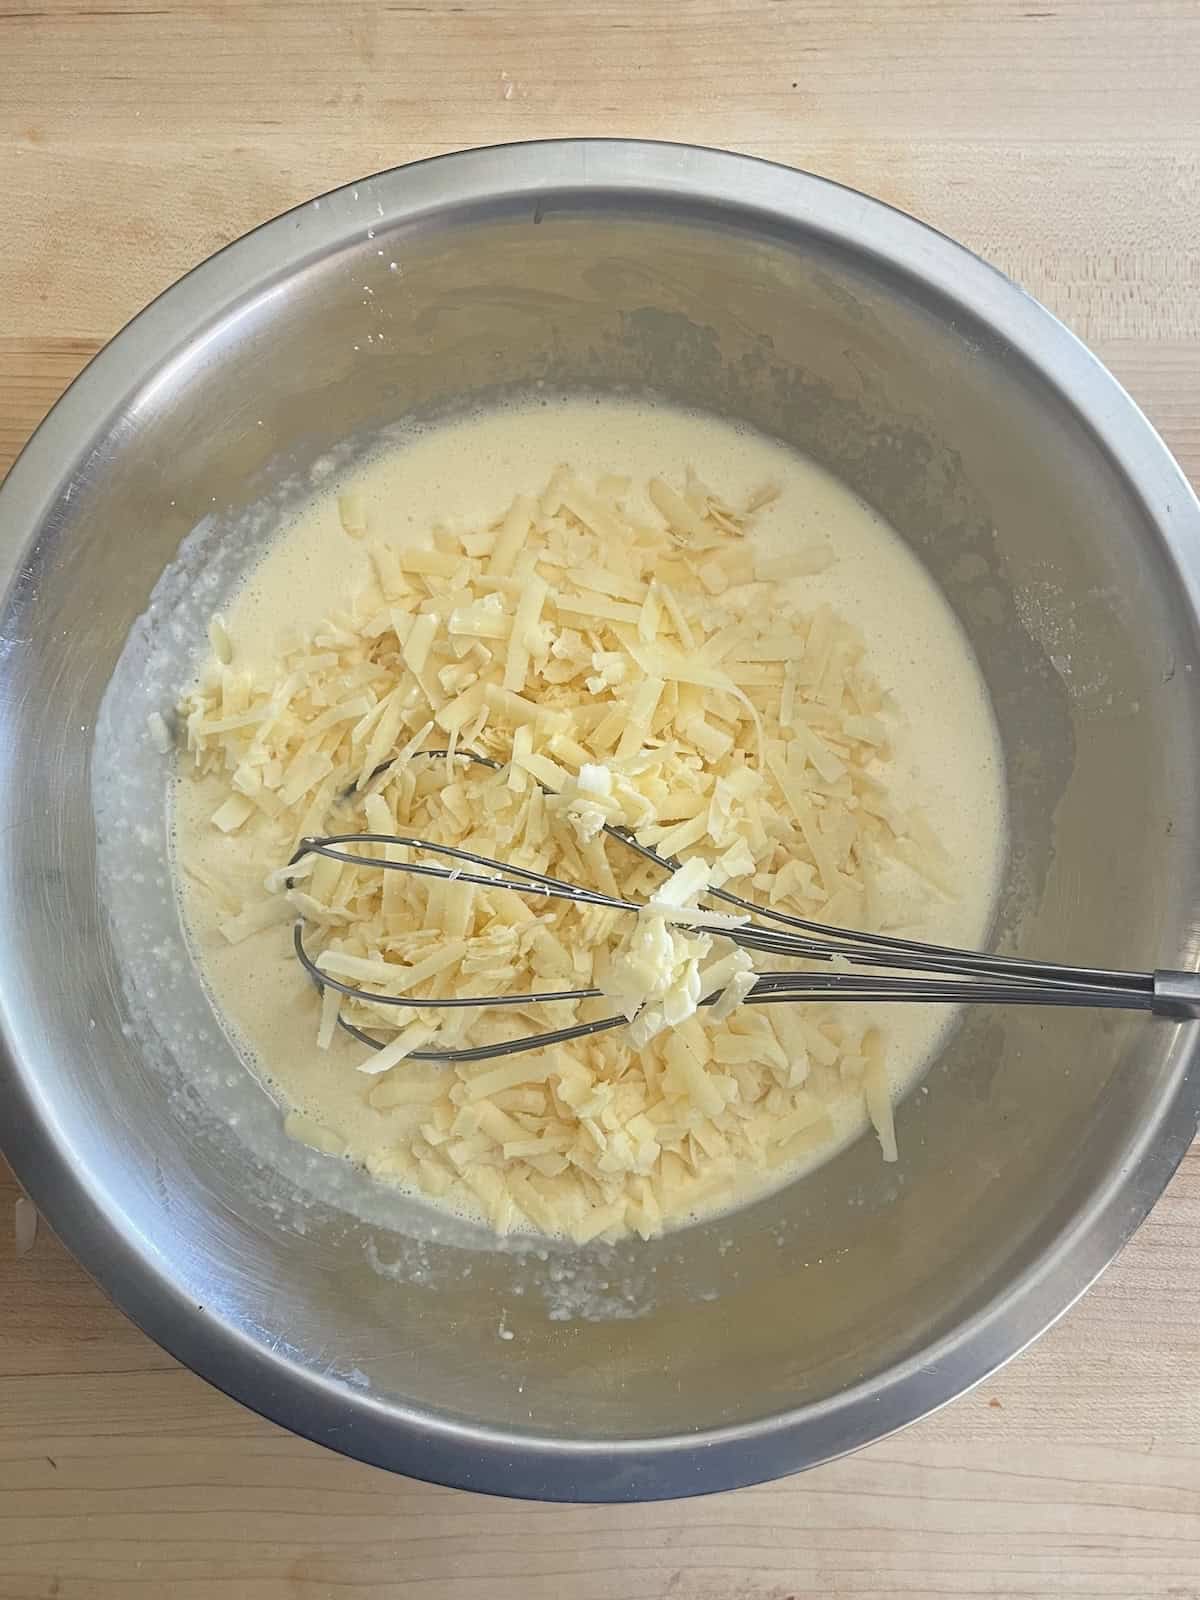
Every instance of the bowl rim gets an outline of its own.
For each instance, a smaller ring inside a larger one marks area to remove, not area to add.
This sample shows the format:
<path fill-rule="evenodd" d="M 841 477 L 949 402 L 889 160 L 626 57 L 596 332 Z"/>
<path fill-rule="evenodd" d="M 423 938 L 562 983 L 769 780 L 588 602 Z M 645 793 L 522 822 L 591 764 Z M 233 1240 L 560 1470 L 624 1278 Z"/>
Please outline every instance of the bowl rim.
<path fill-rule="evenodd" d="M 158 1343 L 222 1391 L 287 1428 L 347 1455 L 429 1481 L 506 1496 L 573 1501 L 649 1500 L 724 1490 L 776 1477 L 838 1457 L 927 1415 L 990 1375 L 1059 1318 L 1113 1258 L 1162 1192 L 1195 1134 L 1200 1112 L 1196 1030 L 1178 1024 L 1161 1097 L 1123 1162 L 1006 1289 L 914 1357 L 825 1400 L 734 1426 L 641 1439 L 557 1438 L 475 1425 L 387 1402 L 297 1364 L 191 1302 L 138 1236 L 96 1205 L 96 1192 L 56 1140 L 54 1112 L 37 1090 L 35 1064 L 21 1065 L 19 1002 L 0 970 L 0 1085 L 6 1153 L 17 1176 L 56 1233 L 120 1307 Z M 819 234 L 921 285 L 1001 337 L 1087 425 L 1140 501 L 1174 565 L 1194 618 L 1200 618 L 1200 503 L 1158 434 L 1119 383 L 1061 322 L 1000 272 L 948 237 L 892 206 L 822 177 L 745 155 L 691 145 L 623 139 L 557 139 L 498 145 L 435 156 L 348 183 L 289 209 L 199 263 L 140 312 L 91 360 L 32 435 L 0 490 L 0 585 L 10 591 L 33 541 L 47 528 L 78 465 L 117 409 L 193 357 L 206 329 L 278 286 L 301 265 L 375 229 L 492 206 L 528 205 L 531 222 L 605 192 L 625 203 L 663 199 L 767 221 L 785 232 Z"/>

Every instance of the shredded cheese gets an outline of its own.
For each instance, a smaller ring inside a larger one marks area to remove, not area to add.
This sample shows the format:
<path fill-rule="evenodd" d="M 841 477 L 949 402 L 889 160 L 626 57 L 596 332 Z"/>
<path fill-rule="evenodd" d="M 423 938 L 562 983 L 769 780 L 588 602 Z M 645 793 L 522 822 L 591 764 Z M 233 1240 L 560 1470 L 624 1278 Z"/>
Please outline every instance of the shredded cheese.
<path fill-rule="evenodd" d="M 724 938 L 740 920 L 702 902 L 720 884 L 809 920 L 872 925 L 878 864 L 886 860 L 928 891 L 949 889 L 949 866 L 923 820 L 901 813 L 888 798 L 889 712 L 854 631 L 823 606 L 806 615 L 779 581 L 819 569 L 830 553 L 821 548 L 763 563 L 748 551 L 744 532 L 768 490 L 739 511 L 692 480 L 647 486 L 657 525 L 626 515 L 622 479 L 585 486 L 563 467 L 539 495 L 522 495 L 489 527 L 437 534 L 427 549 L 372 545 L 370 586 L 283 654 L 273 679 L 251 682 L 219 617 L 209 630 L 214 659 L 177 710 L 192 771 L 223 776 L 229 789 L 211 822 L 261 841 L 265 886 L 241 904 L 220 885 L 224 935 L 233 943 L 302 913 L 307 947 L 322 971 L 361 990 L 349 997 L 328 986 L 313 1004 L 318 1047 L 329 1049 L 340 1019 L 371 1032 L 383 1047 L 357 1062 L 371 1106 L 395 1131 L 379 1174 L 475 1207 L 496 1226 L 562 1231 L 580 1241 L 630 1230 L 646 1235 L 731 1191 L 740 1174 L 772 1170 L 827 1137 L 838 1097 L 859 1096 L 889 1161 L 896 1153 L 883 1039 L 829 1004 L 798 1011 L 800 1045 L 782 1049 L 768 1007 L 747 1006 L 758 978 L 747 955 Z M 416 836 L 585 884 L 644 907 L 636 914 L 386 870 L 408 846 L 366 845 L 362 866 L 306 857 L 294 870 L 283 866 L 304 835 L 336 831 Z M 533 1054 L 444 1066 L 411 1061 L 414 1050 L 490 1044 L 618 1009 L 630 1027 Z M 484 1009 L 445 1008 L 438 1001 L 464 995 L 512 996 L 548 988 L 596 988 L 601 999 Z M 670 876 L 604 834 L 622 828 L 681 865 Z M 338 1140 L 296 1114 L 288 1125 L 310 1144 L 333 1151 Z M 357 539 L 368 530 L 360 501 L 341 497 L 342 525 Z M 499 766 L 418 757 L 429 749 L 478 752 Z"/>

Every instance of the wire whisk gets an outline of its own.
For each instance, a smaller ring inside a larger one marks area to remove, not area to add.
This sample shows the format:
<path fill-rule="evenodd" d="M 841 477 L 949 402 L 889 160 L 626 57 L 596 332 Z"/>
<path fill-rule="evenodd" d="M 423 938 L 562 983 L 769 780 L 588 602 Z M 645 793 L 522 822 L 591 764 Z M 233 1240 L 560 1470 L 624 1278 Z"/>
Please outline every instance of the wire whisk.
<path fill-rule="evenodd" d="M 702 898 L 718 901 L 746 920 L 717 929 L 678 918 L 682 932 L 712 932 L 744 950 L 778 958 L 846 963 L 870 971 L 757 970 L 757 981 L 742 1003 L 751 1005 L 834 1001 L 1061 1006 L 1142 1011 L 1176 1020 L 1200 1017 L 1200 972 L 1167 969 L 1139 972 L 1034 961 L 826 925 L 749 901 L 721 887 L 709 887 Z M 638 914 L 644 904 L 456 847 L 400 834 L 348 832 L 302 838 L 288 866 L 316 854 L 344 864 L 511 891 L 547 900 Z M 511 994 L 429 998 L 382 994 L 342 981 L 323 969 L 305 948 L 305 917 L 299 916 L 293 927 L 294 952 L 316 985 L 365 1003 L 414 1010 L 443 1008 L 523 1008 L 540 1003 L 581 1002 L 603 998 L 604 990 L 589 987 Z M 629 1017 L 620 1013 L 506 1040 L 455 1048 L 416 1048 L 404 1059 L 440 1062 L 475 1062 L 563 1044 L 629 1025 Z M 681 869 L 680 861 L 663 856 L 619 826 L 603 825 L 603 832 L 669 875 Z M 401 847 L 435 859 L 399 860 L 365 854 L 353 847 Z M 343 1016 L 338 1024 L 365 1045 L 381 1050 L 381 1042 Z M 498 771 L 503 763 L 460 749 L 455 756 Z M 420 752 L 427 758 L 447 757 L 448 750 Z M 700 1001 L 702 1007 L 717 1003 L 719 992 Z M 385 761 L 367 782 L 389 767 Z"/>

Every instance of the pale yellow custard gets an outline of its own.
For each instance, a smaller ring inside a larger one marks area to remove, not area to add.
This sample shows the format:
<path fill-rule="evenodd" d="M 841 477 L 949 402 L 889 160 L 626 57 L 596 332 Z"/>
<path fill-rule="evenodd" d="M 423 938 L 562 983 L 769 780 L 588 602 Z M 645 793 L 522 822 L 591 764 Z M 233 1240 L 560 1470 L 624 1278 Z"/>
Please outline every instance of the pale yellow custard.
<path fill-rule="evenodd" d="M 986 689 L 952 611 L 908 549 L 867 507 L 820 469 L 755 432 L 654 404 L 579 399 L 496 411 L 422 433 L 322 493 L 274 542 L 212 634 L 216 658 L 185 705 L 191 733 L 176 789 L 175 852 L 186 918 L 203 975 L 234 1040 L 286 1110 L 295 1135 L 464 1215 L 580 1239 L 660 1228 L 741 1203 L 824 1160 L 872 1119 L 890 1156 L 890 1102 L 923 1070 L 949 1023 L 945 1008 L 735 1006 L 739 966 L 718 931 L 699 935 L 671 916 L 603 919 L 390 874 L 316 871 L 286 894 L 278 875 L 300 831 L 331 831 L 337 794 L 400 752 L 365 802 L 336 810 L 338 828 L 420 832 L 644 899 L 663 881 L 596 828 L 609 820 L 696 864 L 697 874 L 793 913 L 970 946 L 986 936 L 1004 852 L 1003 770 Z M 291 951 L 297 909 L 333 972 L 424 996 L 596 985 L 606 993 L 592 1008 L 641 1010 L 633 1025 L 591 1042 L 460 1068 L 408 1060 L 405 1050 L 564 1025 L 559 1009 L 510 1015 L 347 1010 L 360 1025 L 385 1025 L 380 1058 L 339 1030 Z M 419 751 L 459 743 L 505 764 L 502 773 L 422 762 Z M 694 1009 L 696 993 L 719 982 L 728 995 L 711 1011 Z"/>

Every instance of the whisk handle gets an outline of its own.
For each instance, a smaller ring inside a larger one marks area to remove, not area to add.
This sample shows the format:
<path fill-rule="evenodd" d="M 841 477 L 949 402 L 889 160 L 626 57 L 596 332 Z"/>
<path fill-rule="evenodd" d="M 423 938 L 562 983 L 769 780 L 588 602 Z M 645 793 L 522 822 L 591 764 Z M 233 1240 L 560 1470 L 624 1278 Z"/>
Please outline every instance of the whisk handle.
<path fill-rule="evenodd" d="M 1153 973 L 1153 994 L 1152 1009 L 1156 1014 L 1175 1017 L 1200 1018 L 1200 973 L 1190 971 L 1160 970 Z"/>

